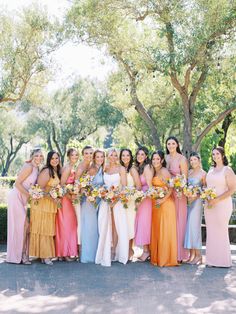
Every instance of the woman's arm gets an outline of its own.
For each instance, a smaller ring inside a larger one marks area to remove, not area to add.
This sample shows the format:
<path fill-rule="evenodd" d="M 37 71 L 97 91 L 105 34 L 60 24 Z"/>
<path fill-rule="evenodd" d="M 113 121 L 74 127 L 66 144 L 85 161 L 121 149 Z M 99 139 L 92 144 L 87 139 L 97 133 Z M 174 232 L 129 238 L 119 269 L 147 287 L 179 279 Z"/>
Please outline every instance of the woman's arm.
<path fill-rule="evenodd" d="M 160 205 L 166 201 L 172 194 L 173 190 L 173 188 L 168 188 L 167 194 L 164 197 L 164 198 L 157 200 L 157 204 Z M 162 178 L 166 183 L 167 181 L 167 180 L 171 178 L 171 176 L 169 172 L 166 168 L 162 168 L 161 171 Z"/>
<path fill-rule="evenodd" d="M 224 200 L 224 199 L 229 197 L 233 195 L 236 190 L 236 177 L 233 171 L 229 166 L 228 168 L 225 172 L 226 183 L 228 188 L 228 190 L 222 194 L 216 197 L 215 199 L 208 201 L 209 206 L 213 206 L 217 204 L 220 201 Z"/>
<path fill-rule="evenodd" d="M 132 167 L 130 170 L 130 173 L 133 179 L 134 183 L 135 186 L 137 190 L 141 190 L 142 187 L 141 184 L 140 178 L 138 172 L 136 168 Z"/>
<path fill-rule="evenodd" d="M 61 181 L 60 179 L 61 183 L 61 186 L 65 185 L 69 176 L 70 176 L 71 171 L 71 167 L 69 166 L 65 166 L 65 168 L 64 166 L 62 170 Z"/>
<path fill-rule="evenodd" d="M 76 172 L 75 178 L 76 180 L 80 178 L 85 170 L 85 167 L 81 164 L 83 163 L 79 164 Z"/>
<path fill-rule="evenodd" d="M 148 186 L 150 187 L 152 186 L 153 172 L 152 168 L 148 165 L 146 165 L 144 169 L 144 172 L 143 173 L 146 180 Z"/>
<path fill-rule="evenodd" d="M 120 165 L 119 175 L 120 173 L 121 183 L 122 187 L 128 186 L 127 185 L 127 175 L 125 167 L 121 166 Z"/>
<path fill-rule="evenodd" d="M 45 170 L 41 170 L 43 171 L 39 174 L 37 182 L 39 186 L 43 189 L 45 188 L 50 179 L 49 170 L 47 169 L 43 169 Z"/>
<path fill-rule="evenodd" d="M 183 156 L 182 155 L 180 162 L 180 166 L 181 174 L 185 175 L 186 179 L 188 176 L 188 164 L 187 159 Z"/>
<path fill-rule="evenodd" d="M 20 192 L 28 197 L 29 197 L 29 192 L 24 188 L 22 184 L 31 173 L 32 173 L 33 167 L 31 164 L 25 164 L 22 168 L 18 175 L 16 180 L 15 182 L 15 186 Z"/>

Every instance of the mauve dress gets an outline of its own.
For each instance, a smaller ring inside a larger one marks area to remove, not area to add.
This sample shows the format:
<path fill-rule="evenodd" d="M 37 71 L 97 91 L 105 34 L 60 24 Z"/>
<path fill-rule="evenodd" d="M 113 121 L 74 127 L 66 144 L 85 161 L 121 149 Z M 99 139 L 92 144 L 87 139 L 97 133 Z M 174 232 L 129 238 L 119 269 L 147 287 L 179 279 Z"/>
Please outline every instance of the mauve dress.
<path fill-rule="evenodd" d="M 151 227 L 152 207 L 152 202 L 151 198 L 146 198 L 139 204 L 137 212 L 135 222 L 135 244 L 139 246 L 148 245 L 150 244 L 151 236 Z M 148 186 L 145 178 L 143 174 L 140 177 L 142 188 L 144 192 L 148 190 Z"/>
<path fill-rule="evenodd" d="M 76 256 L 78 255 L 77 248 L 77 219 L 74 207 L 71 200 L 65 195 L 62 199 L 62 208 L 59 209 L 56 216 L 56 236 L 55 240 L 56 252 L 56 256 L 61 257 Z M 71 172 L 71 173 L 66 182 L 66 184 L 74 184 L 75 180 L 75 172 Z"/>
<path fill-rule="evenodd" d="M 184 248 L 184 243 L 186 230 L 187 216 L 187 201 L 186 197 L 182 194 L 182 196 L 178 197 L 176 192 L 174 190 L 173 194 L 175 203 L 176 212 L 177 234 L 177 255 L 178 261 L 180 261 L 188 259 L 189 254 L 188 250 Z M 181 174 L 180 163 L 180 159 L 175 159 L 177 160 L 172 160 L 172 162 L 170 163 L 168 168 L 172 176 L 176 176 L 177 174 Z"/>
<path fill-rule="evenodd" d="M 6 261 L 12 263 L 20 263 L 22 259 L 23 248 L 24 226 L 26 218 L 27 212 L 27 200 L 26 196 L 19 191 L 15 186 L 10 192 L 8 196 L 8 221 L 7 252 L 7 256 Z M 24 180 L 22 184 L 24 188 L 28 191 L 31 185 L 35 185 L 38 175 L 38 167 L 33 167 L 31 174 Z M 28 252 L 25 253 L 28 254 Z"/>
<path fill-rule="evenodd" d="M 222 267 L 229 267 L 232 265 L 230 247 L 229 237 L 228 230 L 228 224 L 233 210 L 232 201 L 232 197 L 228 197 L 220 201 L 215 205 L 210 208 L 205 207 L 205 216 L 207 237 L 206 240 L 206 264 L 208 265 Z M 217 196 L 222 194 L 228 190 L 226 182 L 225 173 L 227 168 L 225 165 L 220 172 L 214 172 L 215 168 L 211 168 L 208 173 L 206 179 L 208 189 L 209 188 L 215 188 Z"/>

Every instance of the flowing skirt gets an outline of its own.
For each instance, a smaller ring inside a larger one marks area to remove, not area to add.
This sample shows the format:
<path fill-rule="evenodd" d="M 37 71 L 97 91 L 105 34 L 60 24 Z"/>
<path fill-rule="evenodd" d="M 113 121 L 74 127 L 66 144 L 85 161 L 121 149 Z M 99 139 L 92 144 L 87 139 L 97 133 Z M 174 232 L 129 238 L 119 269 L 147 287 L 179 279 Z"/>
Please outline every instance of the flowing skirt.
<path fill-rule="evenodd" d="M 77 244 L 80 245 L 81 243 L 81 204 L 79 201 L 79 203 L 75 205 L 75 211 L 77 219 Z"/>
<path fill-rule="evenodd" d="M 187 216 L 187 201 L 185 196 L 183 195 L 180 197 L 177 196 L 177 193 L 174 192 L 174 196 L 176 212 L 177 232 L 177 239 L 178 257 L 178 261 L 187 260 L 189 256 L 189 254 L 188 250 L 184 248 L 185 234 L 186 230 Z"/>
<path fill-rule="evenodd" d="M 100 204 L 98 215 L 98 230 L 99 236 L 98 245 L 95 262 L 96 264 L 100 264 L 103 266 L 111 266 L 111 255 L 112 235 L 112 231 L 111 212 L 110 207 L 108 203 L 102 200 Z"/>
<path fill-rule="evenodd" d="M 81 246 L 82 244 L 80 260 L 82 263 L 86 263 L 90 262 L 94 263 L 95 261 L 96 254 L 98 245 L 98 206 L 95 204 L 91 203 L 85 199 L 85 200 L 82 201 L 81 208 Z"/>
<path fill-rule="evenodd" d="M 187 249 L 199 249 L 199 251 L 202 247 L 201 225 L 202 219 L 202 199 L 198 199 L 189 204 L 188 207 L 187 221 L 184 247 Z"/>
<path fill-rule="evenodd" d="M 12 263 L 20 263 L 22 259 L 23 248 L 24 234 L 24 227 L 26 219 L 27 210 L 26 206 L 26 201 L 20 193 L 14 188 L 8 195 L 8 215 L 7 238 L 7 256 L 6 261 Z M 24 252 L 27 254 L 29 252 Z"/>
<path fill-rule="evenodd" d="M 62 208 L 59 209 L 56 218 L 56 236 L 55 240 L 56 250 L 56 256 L 60 257 L 77 256 L 77 220 L 74 208 L 71 200 L 64 196 L 62 199 Z"/>
<path fill-rule="evenodd" d="M 138 209 L 136 216 L 135 225 L 135 244 L 139 246 L 148 245 L 150 244 L 151 232 L 151 226 L 152 206 L 152 201 L 150 198 L 146 198 L 139 204 Z"/>
<path fill-rule="evenodd" d="M 151 255 L 151 262 L 153 265 L 164 266 L 174 266 L 178 265 L 177 260 L 177 244 L 176 221 L 176 215 L 174 201 L 169 197 L 158 209 L 156 206 L 156 202 L 153 202 L 152 215 L 152 220 L 151 243 L 150 247 Z"/>
<path fill-rule="evenodd" d="M 121 202 L 117 202 L 113 208 L 113 212 L 115 225 L 118 237 L 118 242 L 116 248 L 115 261 L 118 261 L 124 264 L 126 264 L 128 260 L 129 252 L 129 234 L 127 218 L 127 214 L 126 210 L 122 204 Z"/>
<path fill-rule="evenodd" d="M 129 240 L 134 239 L 135 231 L 135 219 L 136 217 L 135 204 L 134 200 L 131 200 L 128 204 L 128 208 L 126 210 L 127 220 L 128 226 L 128 230 Z"/>
<path fill-rule="evenodd" d="M 217 204 L 211 208 L 206 208 L 205 210 L 206 232 L 207 232 L 206 245 L 206 264 L 208 265 L 222 267 L 228 267 L 232 266 L 230 246 L 229 236 L 228 231 L 228 225 L 232 212 L 232 198 L 228 198 L 221 201 Z"/>

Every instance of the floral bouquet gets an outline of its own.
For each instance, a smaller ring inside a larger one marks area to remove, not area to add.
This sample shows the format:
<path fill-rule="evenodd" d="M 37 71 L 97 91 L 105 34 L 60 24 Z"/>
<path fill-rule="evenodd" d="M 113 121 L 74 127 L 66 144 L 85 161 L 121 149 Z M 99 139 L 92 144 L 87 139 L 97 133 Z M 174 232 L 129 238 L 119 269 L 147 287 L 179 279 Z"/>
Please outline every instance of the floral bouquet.
<path fill-rule="evenodd" d="M 38 184 L 34 185 L 31 185 L 30 189 L 29 190 L 30 197 L 30 201 L 33 201 L 36 206 L 38 204 L 38 200 L 42 198 L 45 194 L 44 192 Z"/>
<path fill-rule="evenodd" d="M 181 197 L 183 192 L 184 187 L 186 186 L 187 182 L 185 175 L 183 175 L 177 174 L 176 176 L 168 179 L 167 182 L 168 186 L 176 191 L 178 197 Z"/>
<path fill-rule="evenodd" d="M 217 196 L 215 189 L 211 188 L 208 188 L 206 187 L 201 190 L 200 198 L 203 200 L 203 205 L 207 205 L 205 204 L 210 200 L 212 200 L 216 198 Z M 209 204 L 207 207 L 210 208 Z"/>
<path fill-rule="evenodd" d="M 71 195 L 75 197 L 76 198 L 72 200 L 73 205 L 77 204 L 79 201 L 79 195 L 80 189 L 80 185 L 76 183 L 72 184 L 67 184 L 64 189 L 65 189 L 65 194 L 69 193 Z"/>
<path fill-rule="evenodd" d="M 110 204 L 112 206 L 119 200 L 119 196 L 120 192 L 119 187 L 111 186 L 108 190 L 107 188 L 107 192 L 104 198 L 104 200 Z"/>
<path fill-rule="evenodd" d="M 77 183 L 80 187 L 81 188 L 85 189 L 90 188 L 92 183 L 93 177 L 94 176 L 91 176 L 87 174 L 82 176 L 76 181 Z"/>
<path fill-rule="evenodd" d="M 149 188 L 146 192 L 146 196 L 151 198 L 157 201 L 157 200 L 162 199 L 164 198 L 168 191 L 168 188 L 166 187 L 153 187 Z M 156 204 L 156 207 L 158 208 L 161 206 L 158 204 Z"/>
<path fill-rule="evenodd" d="M 99 199 L 100 195 L 99 188 L 95 187 L 92 187 L 86 191 L 85 194 L 87 196 L 87 200 L 92 203 L 96 203 L 98 197 Z"/>
<path fill-rule="evenodd" d="M 142 202 L 142 201 L 146 196 L 146 195 L 142 190 L 140 191 L 141 190 L 136 190 L 134 194 L 135 204 L 136 202 L 136 208 L 134 209 L 138 210 L 137 209 L 138 204 Z"/>
<path fill-rule="evenodd" d="M 59 185 L 56 186 L 51 188 L 49 192 L 49 196 L 54 200 L 57 201 L 58 208 L 62 207 L 61 206 L 60 200 L 59 202 L 58 200 L 64 196 L 64 189 Z"/>
<path fill-rule="evenodd" d="M 131 187 L 127 187 L 129 186 L 126 187 L 122 190 L 121 190 L 119 194 L 119 198 L 124 207 L 125 208 L 127 209 L 128 208 L 128 204 L 135 192 L 135 188 Z"/>

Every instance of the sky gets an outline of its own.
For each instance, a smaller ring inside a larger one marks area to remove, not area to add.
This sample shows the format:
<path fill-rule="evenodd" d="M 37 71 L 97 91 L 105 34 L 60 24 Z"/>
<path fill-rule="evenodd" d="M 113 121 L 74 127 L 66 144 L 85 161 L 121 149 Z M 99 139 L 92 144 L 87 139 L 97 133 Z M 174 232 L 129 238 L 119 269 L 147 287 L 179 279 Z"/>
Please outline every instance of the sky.
<path fill-rule="evenodd" d="M 84 78 L 88 77 L 100 81 L 105 81 L 111 71 L 115 69 L 115 65 L 111 58 L 108 57 L 104 52 L 99 50 L 94 47 L 90 47 L 80 44 L 74 44 L 71 41 L 59 49 L 54 55 L 55 64 L 54 68 L 58 68 L 54 76 L 54 80 L 48 86 L 49 90 L 56 89 L 70 84 L 71 78 L 80 76 L 80 77 Z M 41 5 L 46 6 L 50 15 L 62 18 L 65 11 L 70 5 L 71 1 L 65 0 L 0 0 L 0 9 L 15 10 L 19 10 L 21 7 L 26 6 L 32 3 L 38 3 Z"/>

